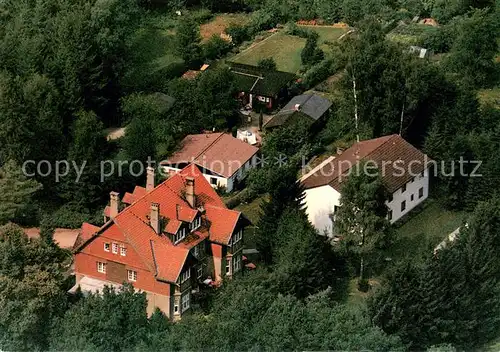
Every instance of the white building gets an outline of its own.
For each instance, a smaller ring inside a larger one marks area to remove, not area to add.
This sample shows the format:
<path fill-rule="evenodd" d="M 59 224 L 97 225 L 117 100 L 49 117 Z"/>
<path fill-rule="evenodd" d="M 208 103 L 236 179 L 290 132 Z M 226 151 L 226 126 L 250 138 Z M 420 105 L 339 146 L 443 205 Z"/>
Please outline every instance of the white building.
<path fill-rule="evenodd" d="M 233 190 L 235 183 L 243 178 L 250 169 L 257 166 L 257 158 L 258 148 L 236 138 L 224 133 L 206 133 L 186 136 L 181 143 L 180 149 L 171 156 L 168 160 L 161 162 L 161 166 L 169 173 L 175 173 L 181 170 L 190 163 L 194 163 L 200 167 L 205 177 L 214 188 L 225 188 L 229 193 Z"/>
<path fill-rule="evenodd" d="M 398 135 L 391 135 L 357 143 L 338 156 L 329 158 L 301 178 L 301 182 L 305 189 L 305 200 L 306 210 L 309 220 L 319 232 L 332 236 L 333 232 L 333 217 L 340 204 L 342 182 L 346 180 L 349 174 L 365 171 L 359 166 L 362 160 L 368 172 L 375 172 L 375 167 L 381 175 L 385 187 L 391 195 L 387 203 L 389 210 L 389 221 L 394 223 L 427 198 L 429 190 L 429 173 L 427 156 L 411 145 Z"/>

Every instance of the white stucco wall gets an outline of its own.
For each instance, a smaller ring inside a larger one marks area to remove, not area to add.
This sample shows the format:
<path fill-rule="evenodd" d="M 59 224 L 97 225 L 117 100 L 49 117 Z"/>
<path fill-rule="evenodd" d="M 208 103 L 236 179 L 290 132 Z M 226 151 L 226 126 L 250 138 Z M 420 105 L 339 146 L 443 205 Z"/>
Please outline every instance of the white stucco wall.
<path fill-rule="evenodd" d="M 304 202 L 306 207 L 306 212 L 310 221 L 317 230 L 322 234 L 326 232 L 328 236 L 332 236 L 332 223 L 331 216 L 334 212 L 334 206 L 340 206 L 341 194 L 330 186 L 327 185 L 306 190 Z M 429 174 L 427 169 L 423 175 L 414 177 L 416 178 L 406 184 L 406 189 L 403 193 L 401 188 L 394 192 L 392 201 L 386 203 L 392 213 L 391 223 L 395 222 L 410 211 L 416 206 L 424 201 L 428 197 L 429 187 Z M 401 211 L 401 202 L 406 201 L 406 207 L 404 211 Z M 419 199 L 419 189 L 423 188 L 423 195 Z"/>
<path fill-rule="evenodd" d="M 393 193 L 393 200 L 387 203 L 389 208 L 392 212 L 392 216 L 391 223 L 395 222 L 410 211 L 416 206 L 422 202 L 428 197 L 429 187 L 429 174 L 427 169 L 422 176 L 416 176 L 413 181 L 409 181 L 406 185 L 406 189 L 403 193 L 401 188 Z M 401 211 L 401 204 L 404 200 L 406 203 L 406 207 L 404 211 Z M 423 187 L 423 196 L 419 198 L 419 189 Z M 413 194 L 413 200 L 411 199 Z"/>
<path fill-rule="evenodd" d="M 306 210 L 309 220 L 318 231 L 322 234 L 326 231 L 328 236 L 331 236 L 332 232 L 332 221 L 330 216 L 333 212 L 334 206 L 340 206 L 340 193 L 330 186 L 328 185 L 305 190 L 305 197 L 304 201 L 306 206 Z"/>
<path fill-rule="evenodd" d="M 255 155 L 250 159 L 240 168 L 231 177 L 227 178 L 215 175 L 211 175 L 204 173 L 204 176 L 207 180 L 214 188 L 219 187 L 225 187 L 227 192 L 231 192 L 233 189 L 235 180 L 240 179 L 245 175 L 245 171 L 247 171 L 257 166 L 257 155 Z M 181 169 L 168 166 L 162 166 L 166 173 L 175 172 L 179 172 Z M 212 184 L 211 179 L 217 179 L 217 184 Z"/>

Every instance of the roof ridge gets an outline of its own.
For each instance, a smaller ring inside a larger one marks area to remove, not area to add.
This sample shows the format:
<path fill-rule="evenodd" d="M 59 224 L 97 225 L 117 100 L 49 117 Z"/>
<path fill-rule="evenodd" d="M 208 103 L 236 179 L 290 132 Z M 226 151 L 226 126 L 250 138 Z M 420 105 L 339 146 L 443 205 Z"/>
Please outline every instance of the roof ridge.
<path fill-rule="evenodd" d="M 220 138 L 224 135 L 224 132 L 218 132 L 219 134 L 219 136 L 212 142 L 207 146 L 199 153 L 196 156 L 193 160 L 193 162 L 197 159 L 209 149 L 217 142 L 218 142 Z M 210 135 L 208 134 L 203 134 L 206 135 Z"/>

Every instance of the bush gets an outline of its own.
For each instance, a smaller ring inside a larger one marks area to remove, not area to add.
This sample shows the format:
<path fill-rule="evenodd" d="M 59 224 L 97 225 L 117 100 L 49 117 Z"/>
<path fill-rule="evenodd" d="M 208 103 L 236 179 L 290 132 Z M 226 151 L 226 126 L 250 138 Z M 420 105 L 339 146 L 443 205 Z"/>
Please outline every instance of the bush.
<path fill-rule="evenodd" d="M 248 26 L 249 30 L 250 30 L 249 34 L 252 35 L 257 33 L 261 31 L 273 28 L 278 24 L 278 20 L 274 14 L 264 10 L 259 10 L 253 13 L 252 18 Z"/>
<path fill-rule="evenodd" d="M 239 25 L 233 24 L 231 24 L 225 31 L 227 34 L 231 36 L 233 44 L 238 45 L 250 39 L 251 36 L 247 27 Z"/>
<path fill-rule="evenodd" d="M 46 223 L 48 227 L 57 228 L 59 227 L 75 229 L 80 228 L 83 222 L 88 222 L 97 225 L 101 225 L 103 217 L 101 210 L 93 212 L 86 208 L 75 202 L 71 202 L 64 205 L 53 213 L 42 220 Z"/>
<path fill-rule="evenodd" d="M 228 209 L 233 209 L 239 205 L 241 204 L 241 199 L 238 197 L 240 196 L 235 196 L 229 199 L 225 202 Z"/>
<path fill-rule="evenodd" d="M 335 73 L 336 69 L 335 65 L 332 59 L 326 59 L 311 67 L 304 75 L 303 84 L 306 89 L 308 89 L 321 82 L 328 78 L 331 75 Z"/>
<path fill-rule="evenodd" d="M 265 70 L 271 71 L 275 71 L 277 69 L 276 64 L 276 63 L 272 57 L 267 57 L 269 58 L 264 58 L 259 60 L 257 64 L 257 66 Z"/>
<path fill-rule="evenodd" d="M 310 37 L 312 33 L 316 33 L 307 29 L 300 27 L 296 24 L 293 22 L 287 24 L 286 29 L 286 33 L 290 35 L 301 37 L 306 39 Z"/>
<path fill-rule="evenodd" d="M 223 39 L 218 35 L 214 34 L 203 46 L 203 54 L 206 60 L 211 60 L 220 59 L 227 53 L 231 50 L 232 44 L 227 41 Z"/>
<path fill-rule="evenodd" d="M 362 292 L 366 292 L 370 289 L 370 285 L 368 280 L 366 279 L 360 279 L 358 282 L 358 290 Z"/>
<path fill-rule="evenodd" d="M 436 53 L 444 53 L 449 51 L 454 40 L 454 36 L 452 32 L 449 28 L 445 27 L 434 27 L 424 33 L 420 41 L 421 46 L 425 48 L 433 50 Z"/>

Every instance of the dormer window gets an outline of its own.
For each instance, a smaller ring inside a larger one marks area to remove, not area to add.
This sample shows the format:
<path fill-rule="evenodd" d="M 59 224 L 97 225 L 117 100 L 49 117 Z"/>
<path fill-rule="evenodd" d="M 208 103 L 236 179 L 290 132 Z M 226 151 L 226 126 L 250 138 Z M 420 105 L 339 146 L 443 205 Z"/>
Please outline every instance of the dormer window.
<path fill-rule="evenodd" d="M 193 231 L 197 229 L 201 226 L 201 218 L 202 217 L 198 216 L 190 223 L 190 230 Z"/>
<path fill-rule="evenodd" d="M 177 243 L 186 237 L 186 229 L 187 228 L 183 227 L 173 236 L 173 241 L 175 245 Z"/>
<path fill-rule="evenodd" d="M 242 239 L 242 235 L 243 231 L 241 228 L 238 232 L 233 235 L 229 242 L 229 246 L 230 246 L 237 243 Z"/>
<path fill-rule="evenodd" d="M 187 270 L 181 273 L 181 283 L 183 283 L 189 279 L 190 277 L 190 269 Z"/>

